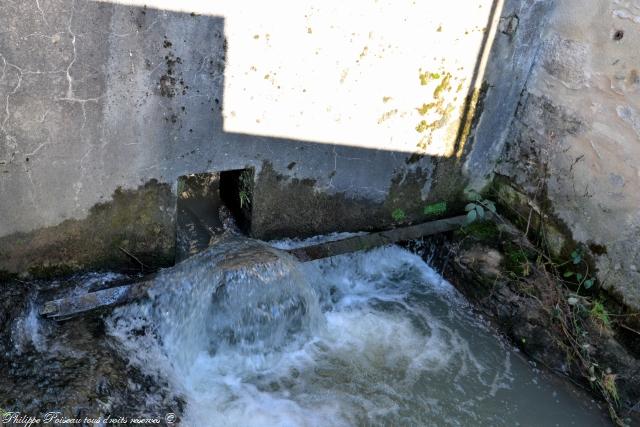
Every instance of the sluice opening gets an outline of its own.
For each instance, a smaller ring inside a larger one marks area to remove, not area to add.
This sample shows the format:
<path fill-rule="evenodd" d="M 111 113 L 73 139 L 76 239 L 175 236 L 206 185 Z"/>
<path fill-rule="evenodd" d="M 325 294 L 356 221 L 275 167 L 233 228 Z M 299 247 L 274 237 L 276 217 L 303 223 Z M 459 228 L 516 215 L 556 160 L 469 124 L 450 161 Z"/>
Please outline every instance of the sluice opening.
<path fill-rule="evenodd" d="M 221 235 L 227 229 L 232 228 L 247 236 L 251 228 L 251 220 L 253 189 L 253 169 L 239 169 L 226 171 L 192 174 L 179 177 L 178 184 L 176 234 L 176 261 L 181 261 L 189 256 L 202 251 L 208 247 L 214 237 Z"/>
<path fill-rule="evenodd" d="M 251 167 L 246 169 L 229 170 L 220 172 L 220 197 L 222 201 L 230 211 L 238 228 L 246 235 L 250 235 L 253 204 L 254 171 Z"/>

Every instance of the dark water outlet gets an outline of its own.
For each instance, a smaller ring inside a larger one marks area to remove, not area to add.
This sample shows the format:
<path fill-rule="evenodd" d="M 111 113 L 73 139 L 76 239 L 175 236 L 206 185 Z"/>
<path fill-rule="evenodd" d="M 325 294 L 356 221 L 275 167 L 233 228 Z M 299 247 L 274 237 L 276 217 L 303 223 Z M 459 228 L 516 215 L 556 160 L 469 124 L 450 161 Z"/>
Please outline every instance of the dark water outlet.
<path fill-rule="evenodd" d="M 230 212 L 237 227 L 245 234 L 249 234 L 251 227 L 251 218 L 253 199 L 253 169 L 240 169 L 236 170 L 185 175 L 179 178 L 178 183 L 176 233 L 176 261 L 180 261 L 207 248 L 212 237 L 221 234 L 224 230 L 224 225 L 221 219 L 220 210 L 223 205 L 227 207 Z"/>
<path fill-rule="evenodd" d="M 254 171 L 251 167 L 247 169 L 243 169 L 224 171 L 220 172 L 220 178 L 219 191 L 221 200 L 230 210 L 234 218 L 239 229 L 244 233 L 248 235 L 251 229 L 251 225 L 253 202 L 254 178 Z"/>
<path fill-rule="evenodd" d="M 207 248 L 211 237 L 222 232 L 222 224 L 219 219 L 218 211 L 222 205 L 219 189 L 220 177 L 218 172 L 211 173 L 193 174 L 180 177 L 178 181 L 176 232 L 176 261 L 180 261 Z"/>

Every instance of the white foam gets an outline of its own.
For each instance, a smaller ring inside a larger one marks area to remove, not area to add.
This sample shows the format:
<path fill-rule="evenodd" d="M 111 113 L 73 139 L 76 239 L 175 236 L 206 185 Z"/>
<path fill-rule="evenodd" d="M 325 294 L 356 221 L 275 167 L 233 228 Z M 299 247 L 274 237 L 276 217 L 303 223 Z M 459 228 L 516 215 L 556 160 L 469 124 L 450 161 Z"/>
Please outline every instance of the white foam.
<path fill-rule="evenodd" d="M 46 338 L 41 332 L 41 326 L 38 315 L 37 309 L 35 304 L 31 303 L 26 314 L 15 321 L 12 328 L 12 339 L 15 349 L 19 354 L 23 352 L 30 343 L 37 351 L 42 352 L 46 350 Z"/>
<path fill-rule="evenodd" d="M 368 234 L 365 232 L 357 232 L 353 233 L 349 232 L 336 232 L 325 235 L 316 236 L 305 239 L 285 239 L 269 241 L 268 244 L 275 248 L 285 250 L 298 248 L 316 244 L 330 242 Z"/>
<path fill-rule="evenodd" d="M 122 308 L 110 320 L 110 332 L 122 343 L 133 363 L 170 379 L 175 390 L 183 395 L 188 405 L 182 421 L 185 426 L 330 426 L 373 424 L 437 424 L 468 425 L 495 418 L 478 416 L 478 406 L 484 401 L 490 402 L 502 390 L 510 388 L 514 380 L 509 352 L 491 335 L 472 321 L 467 304 L 454 289 L 418 257 L 395 245 L 364 253 L 351 254 L 297 266 L 280 284 L 269 283 L 277 293 L 269 293 L 256 282 L 236 288 L 239 293 L 223 297 L 231 324 L 243 332 L 248 325 L 235 315 L 250 306 L 259 314 L 249 320 L 264 322 L 274 336 L 263 336 L 265 329 L 247 330 L 261 339 L 210 345 L 205 342 L 207 333 L 223 330 L 225 319 L 204 314 L 212 303 L 211 294 L 203 298 L 196 278 L 216 277 L 201 271 L 195 276 L 181 274 L 182 283 L 171 288 L 187 290 L 179 307 L 165 307 L 161 311 L 141 304 Z M 262 309 L 259 301 L 273 300 L 276 308 L 288 307 L 277 304 L 278 292 L 301 292 L 308 306 L 320 303 L 323 307 L 322 322 L 305 322 L 291 334 L 289 321 L 297 325 L 302 319 L 294 313 L 272 319 L 269 315 L 272 305 Z M 160 331 L 163 344 L 158 344 L 153 334 L 139 335 L 130 332 L 144 327 Z M 189 323 L 175 316 L 183 310 L 198 313 Z M 180 295 L 172 295 L 172 299 L 156 300 L 156 304 L 170 301 Z M 168 318 L 159 320 L 157 314 L 166 312 Z"/>

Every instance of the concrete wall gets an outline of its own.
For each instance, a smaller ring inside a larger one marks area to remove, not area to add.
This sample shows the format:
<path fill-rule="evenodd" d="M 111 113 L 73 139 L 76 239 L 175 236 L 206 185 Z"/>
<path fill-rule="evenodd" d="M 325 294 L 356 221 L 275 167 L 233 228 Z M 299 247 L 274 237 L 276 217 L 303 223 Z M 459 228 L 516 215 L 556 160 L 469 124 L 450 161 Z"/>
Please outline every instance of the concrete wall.
<path fill-rule="evenodd" d="M 0 7 L 0 197 L 0 270 L 69 269 L 142 263 L 171 263 L 175 246 L 177 180 L 181 175 L 250 167 L 255 169 L 252 235 L 262 238 L 309 235 L 334 231 L 372 229 L 454 214 L 463 202 L 463 189 L 470 185 L 481 189 L 489 180 L 538 46 L 538 29 L 550 2 L 527 0 L 478 0 L 471 7 L 467 0 L 434 3 L 387 0 L 270 2 L 137 0 L 99 1 L 75 0 L 5 0 Z"/>
<path fill-rule="evenodd" d="M 522 214 L 531 209 L 543 212 L 555 225 L 549 236 L 559 256 L 564 245 L 573 240 L 584 245 L 597 266 L 597 277 L 601 285 L 619 297 L 625 304 L 636 309 L 640 308 L 640 153 L 640 64 L 638 54 L 640 43 L 640 2 L 636 0 L 557 0 L 543 32 L 545 40 L 541 43 L 516 116 L 510 131 L 504 156 L 496 171 L 512 188 L 504 191 L 525 195 L 528 205 Z"/>

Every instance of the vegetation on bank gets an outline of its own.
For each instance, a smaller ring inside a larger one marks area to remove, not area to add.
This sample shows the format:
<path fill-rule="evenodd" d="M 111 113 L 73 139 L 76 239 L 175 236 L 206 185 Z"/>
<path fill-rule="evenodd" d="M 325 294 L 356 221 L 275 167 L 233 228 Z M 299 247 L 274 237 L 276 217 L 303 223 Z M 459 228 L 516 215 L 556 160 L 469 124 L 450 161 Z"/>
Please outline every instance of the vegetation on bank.
<path fill-rule="evenodd" d="M 468 224 L 454 235 L 451 248 L 463 268 L 473 270 L 476 286 L 479 282 L 482 290 L 469 290 L 470 296 L 489 307 L 500 323 L 506 323 L 507 332 L 520 348 L 535 360 L 586 385 L 606 402 L 611 419 L 618 426 L 628 425 L 627 412 L 636 402 L 640 389 L 640 377 L 628 374 L 638 368 L 638 355 L 621 340 L 618 333 L 622 327 L 640 336 L 638 331 L 626 322 L 640 322 L 639 313 L 628 313 L 603 288 L 594 275 L 594 264 L 587 249 L 575 243 L 566 241 L 561 251 L 551 247 L 544 224 L 545 217 L 541 215 L 536 218 L 536 227 L 532 227 L 532 218 L 514 218 L 521 232 L 502 216 L 494 215 L 490 221 L 485 219 L 487 211 L 494 213 L 496 203 L 511 220 L 515 216 L 511 206 L 503 200 L 492 201 L 472 192 L 467 206 Z M 497 249 L 501 254 L 499 273 L 495 274 L 478 260 L 482 255 L 469 255 L 474 247 Z M 518 295 L 512 299 L 533 302 L 528 310 L 516 310 L 504 315 L 505 307 L 499 307 L 508 300 L 495 295 L 503 285 Z M 513 321 L 513 316 L 530 317 Z"/>

